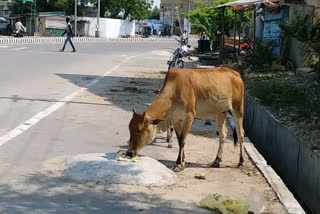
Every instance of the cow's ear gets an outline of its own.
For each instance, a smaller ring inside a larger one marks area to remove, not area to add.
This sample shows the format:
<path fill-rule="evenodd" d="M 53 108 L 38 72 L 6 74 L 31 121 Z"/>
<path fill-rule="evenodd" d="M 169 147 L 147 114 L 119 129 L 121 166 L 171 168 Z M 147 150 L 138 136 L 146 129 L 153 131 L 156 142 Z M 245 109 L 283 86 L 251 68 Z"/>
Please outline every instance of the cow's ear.
<path fill-rule="evenodd" d="M 157 119 L 149 121 L 149 124 L 157 125 L 164 121 L 163 119 Z"/>

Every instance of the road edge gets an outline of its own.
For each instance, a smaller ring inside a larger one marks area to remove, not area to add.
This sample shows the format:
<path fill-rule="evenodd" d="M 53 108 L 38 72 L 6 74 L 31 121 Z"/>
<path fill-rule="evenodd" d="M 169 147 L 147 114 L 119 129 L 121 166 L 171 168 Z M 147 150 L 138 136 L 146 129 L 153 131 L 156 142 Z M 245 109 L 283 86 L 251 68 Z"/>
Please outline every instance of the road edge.
<path fill-rule="evenodd" d="M 253 144 L 249 139 L 250 138 L 245 137 L 244 143 L 244 147 L 248 155 L 251 159 L 255 166 L 258 168 L 265 178 L 276 194 L 280 201 L 288 212 L 290 214 L 307 214 L 284 183 L 278 174 L 274 171 L 272 167 L 268 165 L 266 160 L 264 158 L 258 151 Z"/>

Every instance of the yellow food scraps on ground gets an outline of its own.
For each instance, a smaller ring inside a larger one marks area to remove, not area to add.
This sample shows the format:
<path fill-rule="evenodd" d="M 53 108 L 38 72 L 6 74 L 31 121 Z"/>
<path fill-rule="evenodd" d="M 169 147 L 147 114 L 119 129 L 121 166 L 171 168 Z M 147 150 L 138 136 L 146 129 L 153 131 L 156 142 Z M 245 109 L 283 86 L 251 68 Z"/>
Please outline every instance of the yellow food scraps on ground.
<path fill-rule="evenodd" d="M 134 162 L 134 163 L 139 161 L 141 159 L 137 156 L 133 158 L 129 158 L 131 157 L 126 156 L 126 151 L 121 150 L 117 152 L 118 154 L 117 158 L 116 159 L 117 161 L 128 162 Z"/>
<path fill-rule="evenodd" d="M 118 156 L 116 160 L 118 161 L 127 162 L 138 162 L 139 158 L 137 157 L 131 158 Z"/>
<path fill-rule="evenodd" d="M 246 202 L 238 200 L 231 200 L 228 196 L 224 196 L 219 194 L 210 194 L 204 198 L 200 201 L 200 205 L 203 207 L 211 209 L 218 211 L 223 214 L 247 214 L 249 209 L 249 205 Z"/>

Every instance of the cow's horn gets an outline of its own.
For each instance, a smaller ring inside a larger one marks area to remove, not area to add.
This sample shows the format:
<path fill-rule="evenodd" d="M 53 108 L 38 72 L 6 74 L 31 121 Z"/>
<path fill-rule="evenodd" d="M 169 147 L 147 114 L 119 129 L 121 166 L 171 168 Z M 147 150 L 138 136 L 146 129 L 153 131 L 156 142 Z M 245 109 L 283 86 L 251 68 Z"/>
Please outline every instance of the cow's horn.
<path fill-rule="evenodd" d="M 136 113 L 136 111 L 134 107 L 133 108 L 133 113 Z"/>

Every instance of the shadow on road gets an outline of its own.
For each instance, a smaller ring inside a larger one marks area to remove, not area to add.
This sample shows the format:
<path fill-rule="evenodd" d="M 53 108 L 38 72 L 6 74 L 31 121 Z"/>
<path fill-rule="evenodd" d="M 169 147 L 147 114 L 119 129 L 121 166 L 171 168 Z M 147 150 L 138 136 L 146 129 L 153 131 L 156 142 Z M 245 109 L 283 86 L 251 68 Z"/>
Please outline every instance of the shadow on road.
<path fill-rule="evenodd" d="M 56 74 L 60 77 L 67 80 L 72 83 L 80 87 L 86 87 L 90 93 L 97 95 L 101 97 L 104 97 L 106 102 L 110 102 L 114 105 L 118 107 L 127 111 L 132 111 L 133 106 L 140 111 L 144 111 L 147 107 L 146 103 L 152 103 L 156 95 L 153 91 L 160 89 L 164 80 L 157 78 L 130 77 L 107 76 L 103 77 L 91 75 L 84 75 L 62 74 Z M 91 81 L 99 79 L 99 82 L 91 87 L 88 87 L 88 85 Z"/>
<path fill-rule="evenodd" d="M 12 102 L 27 101 L 47 102 L 50 103 L 63 102 L 65 101 L 61 101 L 54 99 L 42 99 L 30 98 L 20 97 L 16 95 L 14 95 L 10 97 L 4 97 L 6 96 L 0 97 L 0 100 L 11 100 Z M 94 105 L 109 106 L 113 104 L 105 104 L 89 102 L 83 102 L 69 101 L 66 103 L 73 104 L 77 104 L 90 105 Z"/>
<path fill-rule="evenodd" d="M 90 93 L 104 98 L 105 102 L 110 102 L 114 105 L 126 111 L 132 112 L 133 106 L 139 112 L 145 111 L 149 105 L 153 102 L 156 96 L 156 91 L 161 89 L 165 79 L 166 72 L 142 72 L 133 77 L 110 76 L 100 77 L 102 76 L 88 75 L 64 74 L 55 74 L 60 77 L 78 86 L 87 88 Z M 213 125 L 205 125 L 206 120 L 200 119 L 195 119 L 191 132 L 192 134 L 199 135 L 210 138 L 217 138 L 216 131 L 217 131 L 214 120 L 210 120 Z M 99 79 L 99 82 L 91 87 L 88 87 L 91 81 Z"/>
<path fill-rule="evenodd" d="M 27 190 L 18 186 L 13 187 L 9 185 L 0 185 L 0 193 L 3 197 L 0 198 L 0 207 L 1 213 L 51 213 L 128 213 L 194 213 L 196 208 L 197 213 L 209 213 L 204 209 L 195 207 L 195 204 L 189 204 L 179 201 L 167 200 L 156 198 L 143 192 L 132 193 L 125 191 L 120 191 L 115 185 L 85 184 L 78 184 L 65 178 L 51 177 L 46 174 L 28 174 L 20 184 L 24 187 L 28 187 Z"/>

